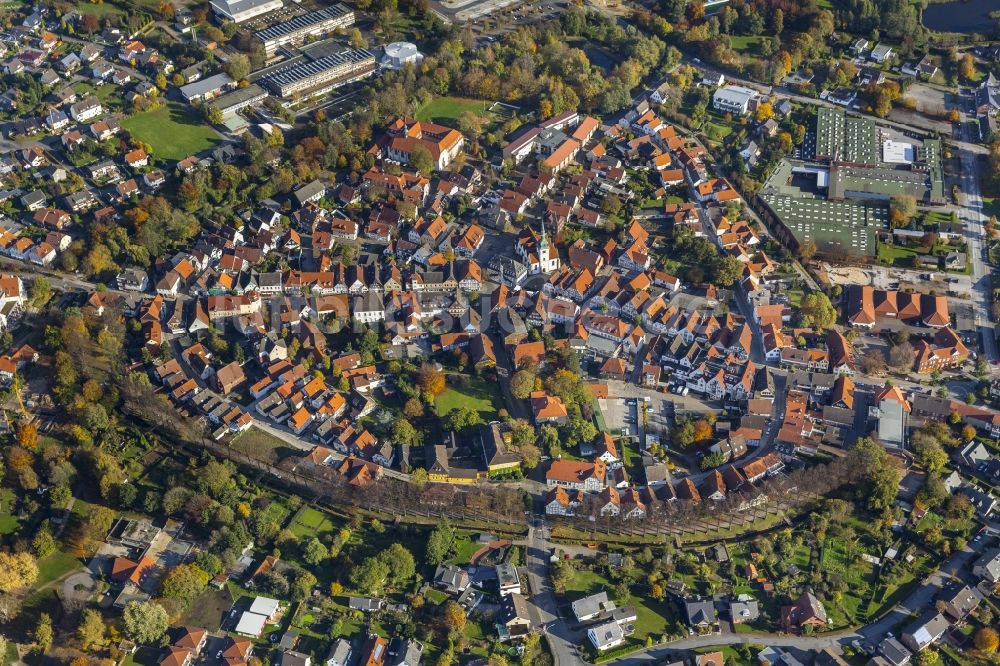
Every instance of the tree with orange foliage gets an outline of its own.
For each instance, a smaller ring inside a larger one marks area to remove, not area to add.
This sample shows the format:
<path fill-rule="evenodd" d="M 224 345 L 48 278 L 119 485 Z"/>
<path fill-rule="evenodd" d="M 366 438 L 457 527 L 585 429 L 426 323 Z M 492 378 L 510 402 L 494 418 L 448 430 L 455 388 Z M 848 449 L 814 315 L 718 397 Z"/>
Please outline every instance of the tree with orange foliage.
<path fill-rule="evenodd" d="M 418 385 L 423 392 L 432 397 L 436 397 L 445 391 L 446 385 L 444 374 L 435 366 L 431 364 L 423 364 L 418 375 Z"/>
<path fill-rule="evenodd" d="M 18 431 L 17 437 L 18 441 L 18 445 L 29 451 L 33 451 L 37 447 L 38 433 L 37 425 L 33 422 L 22 424 Z"/>
<path fill-rule="evenodd" d="M 714 428 L 704 419 L 700 419 L 694 423 L 694 438 L 696 442 L 702 442 L 711 439 L 714 434 Z"/>
<path fill-rule="evenodd" d="M 34 456 L 27 450 L 20 446 L 11 446 L 6 451 L 6 462 L 8 469 L 15 470 L 30 467 L 34 464 Z"/>

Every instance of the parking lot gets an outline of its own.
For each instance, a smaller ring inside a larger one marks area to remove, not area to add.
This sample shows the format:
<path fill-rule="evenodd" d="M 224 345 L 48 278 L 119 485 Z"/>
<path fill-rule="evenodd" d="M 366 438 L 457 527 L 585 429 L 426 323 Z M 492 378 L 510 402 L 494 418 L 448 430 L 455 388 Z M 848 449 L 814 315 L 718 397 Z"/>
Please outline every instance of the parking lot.
<path fill-rule="evenodd" d="M 638 386 L 615 380 L 608 380 L 609 399 L 599 401 L 608 430 L 615 431 L 627 427 L 631 436 L 636 434 L 637 419 L 636 406 L 627 402 L 636 399 L 642 401 L 648 398 L 649 412 L 647 420 L 649 434 L 668 433 L 671 426 L 674 411 L 687 411 L 706 412 L 719 409 L 719 405 L 707 403 L 696 395 L 680 396 L 642 386 Z"/>

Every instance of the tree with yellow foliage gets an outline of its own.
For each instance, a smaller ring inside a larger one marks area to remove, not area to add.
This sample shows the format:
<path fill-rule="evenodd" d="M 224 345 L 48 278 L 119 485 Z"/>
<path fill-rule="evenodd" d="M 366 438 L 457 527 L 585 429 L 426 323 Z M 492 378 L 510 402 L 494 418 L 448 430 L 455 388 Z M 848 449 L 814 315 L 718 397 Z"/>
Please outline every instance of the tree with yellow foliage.
<path fill-rule="evenodd" d="M 974 643 L 977 649 L 984 653 L 991 654 L 996 652 L 1000 643 L 1000 637 L 995 629 L 988 627 L 983 627 L 977 631 L 974 637 Z"/>

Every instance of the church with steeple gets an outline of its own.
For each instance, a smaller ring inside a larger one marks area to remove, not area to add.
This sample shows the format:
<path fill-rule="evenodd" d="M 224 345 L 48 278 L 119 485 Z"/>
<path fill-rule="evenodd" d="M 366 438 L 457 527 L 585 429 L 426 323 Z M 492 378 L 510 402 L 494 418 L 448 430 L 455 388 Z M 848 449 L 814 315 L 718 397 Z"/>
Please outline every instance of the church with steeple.
<path fill-rule="evenodd" d="M 529 274 L 549 273 L 558 269 L 561 264 L 557 250 L 550 244 L 544 224 L 542 224 L 540 233 L 530 226 L 524 226 L 517 239 L 516 251 L 519 257 L 528 268 Z"/>

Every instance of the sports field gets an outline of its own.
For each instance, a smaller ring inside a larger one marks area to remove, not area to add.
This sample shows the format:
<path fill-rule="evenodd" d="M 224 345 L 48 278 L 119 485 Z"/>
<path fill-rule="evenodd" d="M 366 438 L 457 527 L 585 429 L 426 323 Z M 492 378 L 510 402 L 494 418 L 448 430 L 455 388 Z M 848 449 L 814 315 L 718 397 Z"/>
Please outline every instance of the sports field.
<path fill-rule="evenodd" d="M 470 112 L 476 115 L 492 120 L 492 114 L 487 110 L 491 103 L 487 101 L 453 96 L 436 98 L 426 104 L 415 113 L 418 120 L 452 125 L 466 112 Z"/>
<path fill-rule="evenodd" d="M 196 111 L 177 103 L 169 102 L 163 106 L 154 110 L 139 113 L 123 121 L 122 125 L 136 139 L 151 146 L 154 157 L 171 160 L 180 160 L 210 148 L 220 141 L 219 135 L 200 118 Z"/>

